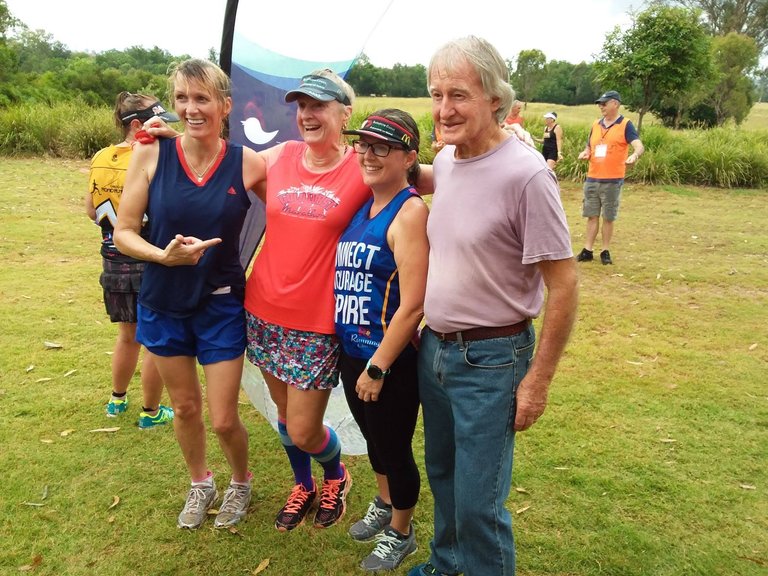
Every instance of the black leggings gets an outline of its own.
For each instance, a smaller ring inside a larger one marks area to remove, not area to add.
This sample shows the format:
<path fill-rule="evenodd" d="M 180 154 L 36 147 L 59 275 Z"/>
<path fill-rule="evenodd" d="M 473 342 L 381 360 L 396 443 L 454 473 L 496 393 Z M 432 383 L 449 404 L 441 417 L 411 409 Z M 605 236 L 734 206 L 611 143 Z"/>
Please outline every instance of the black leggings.
<path fill-rule="evenodd" d="M 341 377 L 350 410 L 366 441 L 369 460 L 374 471 L 387 477 L 393 507 L 399 510 L 409 509 L 417 504 L 420 488 L 420 474 L 413 455 L 412 441 L 418 416 L 419 404 L 417 373 L 417 354 L 410 348 L 395 361 L 385 379 L 378 401 L 366 402 L 359 399 L 355 390 L 358 378 L 365 369 L 367 361 L 349 356 L 342 351 L 340 362 Z"/>

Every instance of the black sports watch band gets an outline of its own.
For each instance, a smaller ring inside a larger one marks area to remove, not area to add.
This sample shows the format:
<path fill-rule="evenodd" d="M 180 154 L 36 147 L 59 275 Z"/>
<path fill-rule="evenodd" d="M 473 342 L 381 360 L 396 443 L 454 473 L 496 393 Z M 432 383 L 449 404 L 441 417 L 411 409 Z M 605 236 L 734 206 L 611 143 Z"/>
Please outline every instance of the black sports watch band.
<path fill-rule="evenodd" d="M 371 360 L 369 360 L 366 366 L 366 372 L 369 377 L 374 380 L 379 380 L 384 378 L 390 371 L 389 369 L 383 370 L 379 367 L 371 363 Z"/>

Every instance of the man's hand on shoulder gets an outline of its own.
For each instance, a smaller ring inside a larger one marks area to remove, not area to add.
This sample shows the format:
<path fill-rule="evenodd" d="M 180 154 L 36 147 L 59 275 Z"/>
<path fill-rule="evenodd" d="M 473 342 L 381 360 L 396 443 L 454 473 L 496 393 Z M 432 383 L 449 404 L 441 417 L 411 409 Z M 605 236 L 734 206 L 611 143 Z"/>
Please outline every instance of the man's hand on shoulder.
<path fill-rule="evenodd" d="M 517 124 L 503 124 L 502 126 L 504 130 L 511 132 L 520 140 L 530 146 L 535 148 L 535 144 L 533 139 L 530 133 L 524 129 L 521 125 Z"/>

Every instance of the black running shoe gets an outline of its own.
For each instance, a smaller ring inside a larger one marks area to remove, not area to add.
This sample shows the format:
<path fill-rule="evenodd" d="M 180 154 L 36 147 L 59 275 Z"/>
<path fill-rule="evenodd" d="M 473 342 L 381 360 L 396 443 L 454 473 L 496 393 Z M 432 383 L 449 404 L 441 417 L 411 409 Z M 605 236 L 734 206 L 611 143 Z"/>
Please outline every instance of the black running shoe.
<path fill-rule="evenodd" d="M 343 463 L 344 475 L 341 479 L 335 480 L 324 480 L 321 492 L 320 503 L 314 521 L 314 526 L 318 528 L 325 528 L 331 526 L 343 518 L 346 510 L 346 497 L 352 483 L 351 476 Z"/>
<path fill-rule="evenodd" d="M 315 501 L 317 497 L 317 491 L 315 487 L 312 491 L 308 490 L 301 484 L 297 484 L 293 488 L 287 502 L 277 515 L 275 522 L 276 529 L 282 532 L 289 531 L 302 524 Z"/>
<path fill-rule="evenodd" d="M 594 257 L 593 255 L 593 251 L 592 251 L 585 248 L 577 255 L 577 261 L 580 262 L 584 262 L 593 261 Z"/>

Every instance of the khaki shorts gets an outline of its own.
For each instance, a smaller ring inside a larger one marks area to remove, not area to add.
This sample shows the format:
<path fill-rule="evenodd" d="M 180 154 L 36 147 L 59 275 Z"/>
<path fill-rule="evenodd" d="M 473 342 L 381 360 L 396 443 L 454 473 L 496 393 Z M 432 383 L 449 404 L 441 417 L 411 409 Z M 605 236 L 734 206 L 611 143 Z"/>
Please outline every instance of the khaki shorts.
<path fill-rule="evenodd" d="M 597 181 L 589 181 L 585 182 L 583 190 L 584 194 L 582 216 L 589 218 L 602 216 L 605 220 L 611 222 L 617 219 L 621 196 L 621 192 L 623 184 L 623 181 L 609 181 L 605 182 Z"/>

